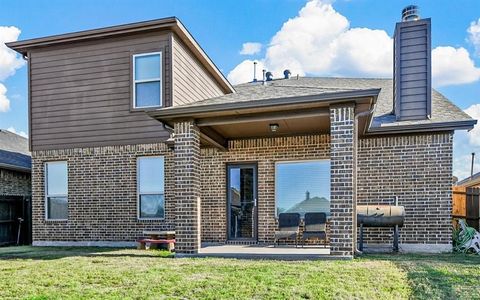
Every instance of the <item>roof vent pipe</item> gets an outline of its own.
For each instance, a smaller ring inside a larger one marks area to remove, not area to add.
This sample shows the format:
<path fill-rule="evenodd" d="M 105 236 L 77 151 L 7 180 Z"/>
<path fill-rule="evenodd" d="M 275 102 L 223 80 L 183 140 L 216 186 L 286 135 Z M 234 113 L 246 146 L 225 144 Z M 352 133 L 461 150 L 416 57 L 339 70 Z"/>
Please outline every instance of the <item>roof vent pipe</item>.
<path fill-rule="evenodd" d="M 291 74 L 290 70 L 286 69 L 286 71 L 285 69 L 283 73 L 284 75 L 284 79 L 289 79 Z"/>
<path fill-rule="evenodd" d="M 271 72 L 266 72 L 266 81 L 272 81 L 273 79 L 273 73 Z"/>
<path fill-rule="evenodd" d="M 256 73 L 256 68 L 257 62 L 255 62 L 257 61 L 253 62 L 254 66 L 254 71 L 253 82 L 257 82 Z"/>
<path fill-rule="evenodd" d="M 419 7 L 415 5 L 409 5 L 402 10 L 402 22 L 412 21 L 416 21 L 420 19 L 419 11 Z"/>
<path fill-rule="evenodd" d="M 262 71 L 263 75 L 263 80 L 262 78 L 263 85 L 266 85 L 266 71 L 264 68 Z"/>
<path fill-rule="evenodd" d="M 473 177 L 474 171 L 474 166 L 475 156 L 475 152 L 474 152 L 470 155 L 472 155 L 471 162 L 471 177 Z"/>

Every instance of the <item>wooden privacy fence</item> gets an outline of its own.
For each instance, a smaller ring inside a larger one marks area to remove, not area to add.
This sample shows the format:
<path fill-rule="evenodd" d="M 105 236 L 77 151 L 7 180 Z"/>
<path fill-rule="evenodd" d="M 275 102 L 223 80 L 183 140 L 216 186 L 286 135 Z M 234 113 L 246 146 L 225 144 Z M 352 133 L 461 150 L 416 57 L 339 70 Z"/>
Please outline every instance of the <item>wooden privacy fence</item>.
<path fill-rule="evenodd" d="M 480 226 L 480 188 L 469 188 L 458 186 L 454 186 L 452 192 L 453 197 L 452 202 L 452 217 L 455 219 L 466 219 L 467 224 L 474 228 L 478 231 Z"/>

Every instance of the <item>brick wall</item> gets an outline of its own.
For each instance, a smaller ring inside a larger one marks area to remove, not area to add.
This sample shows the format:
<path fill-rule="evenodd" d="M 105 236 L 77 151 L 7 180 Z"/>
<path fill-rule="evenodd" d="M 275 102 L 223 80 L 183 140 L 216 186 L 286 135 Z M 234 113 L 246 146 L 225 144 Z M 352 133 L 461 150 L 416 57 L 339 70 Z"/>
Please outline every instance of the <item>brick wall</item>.
<path fill-rule="evenodd" d="M 226 191 L 226 171 L 227 163 L 257 162 L 258 172 L 258 242 L 273 242 L 274 232 L 276 228 L 275 211 L 275 162 L 297 160 L 330 159 L 330 144 L 328 135 L 314 135 L 307 136 L 268 138 L 229 141 L 229 151 L 221 151 L 213 148 L 201 149 L 201 159 L 202 241 L 207 242 L 225 242 L 227 230 L 226 219 L 227 208 Z"/>
<path fill-rule="evenodd" d="M 335 106 L 331 106 L 330 110 L 331 130 L 331 206 L 331 225 L 330 242 L 331 254 L 336 255 L 340 255 L 353 256 L 355 247 L 354 243 L 355 213 L 356 215 L 354 189 L 355 163 L 354 158 L 355 144 L 354 117 L 355 107 L 353 103 L 349 105 Z"/>
<path fill-rule="evenodd" d="M 444 133 L 402 136 L 394 136 L 362 139 L 359 143 L 358 160 L 358 204 L 393 204 L 393 197 L 398 195 L 399 205 L 404 205 L 406 210 L 405 226 L 400 229 L 400 243 L 451 244 L 451 200 L 452 170 L 452 145 L 453 133 Z M 392 243 L 393 230 L 383 229 L 367 228 L 366 243 Z"/>
<path fill-rule="evenodd" d="M 182 188 L 176 190 L 176 183 L 181 185 L 183 181 L 181 173 L 177 174 L 174 153 L 163 144 L 153 144 L 41 151 L 32 152 L 33 192 L 33 241 L 132 241 L 142 236 L 142 230 L 161 229 L 173 229 L 181 220 L 177 218 L 176 193 L 181 196 Z M 395 195 L 399 197 L 400 205 L 405 205 L 407 213 L 405 227 L 401 229 L 401 243 L 450 243 L 451 233 L 450 228 L 452 153 L 452 133 L 398 136 L 367 138 L 359 141 L 358 150 L 358 204 L 374 204 L 389 203 Z M 322 159 L 330 159 L 330 135 L 312 135 L 308 136 L 285 137 L 229 141 L 229 152 L 205 147 L 200 150 L 199 168 L 201 208 L 201 240 L 211 242 L 224 242 L 226 238 L 226 163 L 255 162 L 258 167 L 258 238 L 260 242 L 271 242 L 276 227 L 275 216 L 275 162 L 280 161 Z M 137 221 L 136 174 L 136 157 L 149 155 L 165 155 L 165 185 L 166 221 Z M 44 200 L 44 161 L 67 160 L 69 171 L 69 221 L 45 221 Z M 391 230 L 386 229 L 369 229 L 365 242 L 390 243 Z M 198 136 L 194 134 L 189 140 L 195 144 Z M 347 167 L 339 158 L 337 167 Z M 193 153 L 186 149 L 182 154 L 188 156 Z M 332 171 L 338 170 L 332 162 Z M 184 188 L 191 186 L 186 180 Z M 189 203 L 182 209 L 189 210 Z M 180 155 L 176 160 L 183 161 Z"/>
<path fill-rule="evenodd" d="M 31 196 L 31 177 L 30 173 L 27 173 L 10 170 L 4 169 L 0 169 L 0 195 Z"/>
<path fill-rule="evenodd" d="M 125 241 L 132 242 L 143 235 L 142 230 L 165 229 L 174 229 L 175 215 L 174 179 L 173 170 L 173 151 L 169 150 L 164 143 L 152 144 L 57 150 L 37 151 L 32 152 L 32 181 L 33 195 L 32 199 L 33 213 L 33 241 Z M 165 155 L 165 221 L 138 221 L 137 216 L 136 171 L 136 160 L 138 156 L 149 156 L 153 155 Z M 68 199 L 69 217 L 68 221 L 45 221 L 44 179 L 44 161 L 66 160 L 68 164 L 68 176 L 69 192 Z"/>
<path fill-rule="evenodd" d="M 200 241 L 200 195 L 200 133 L 198 128 L 194 125 L 193 121 L 177 122 L 174 127 L 175 139 L 175 170 L 174 174 L 175 178 L 176 218 L 176 243 L 175 247 L 177 253 L 197 253 Z"/>

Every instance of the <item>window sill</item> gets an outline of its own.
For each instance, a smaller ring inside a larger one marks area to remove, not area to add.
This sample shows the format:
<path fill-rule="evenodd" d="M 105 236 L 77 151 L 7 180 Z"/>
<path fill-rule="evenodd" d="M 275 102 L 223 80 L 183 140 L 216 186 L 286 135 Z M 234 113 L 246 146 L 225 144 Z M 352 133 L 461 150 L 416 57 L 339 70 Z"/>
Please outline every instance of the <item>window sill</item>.
<path fill-rule="evenodd" d="M 161 105 L 160 106 L 156 106 L 142 107 L 131 107 L 130 110 L 132 112 L 145 112 L 152 111 L 165 108 L 165 106 Z"/>
<path fill-rule="evenodd" d="M 137 221 L 141 221 L 139 222 L 146 221 L 165 221 L 165 218 L 137 218 Z"/>

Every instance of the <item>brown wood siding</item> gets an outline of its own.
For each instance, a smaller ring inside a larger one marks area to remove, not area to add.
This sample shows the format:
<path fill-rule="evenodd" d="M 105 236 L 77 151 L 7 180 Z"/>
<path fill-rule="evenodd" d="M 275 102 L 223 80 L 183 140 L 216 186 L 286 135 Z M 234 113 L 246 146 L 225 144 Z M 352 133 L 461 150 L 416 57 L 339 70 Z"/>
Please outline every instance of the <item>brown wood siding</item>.
<path fill-rule="evenodd" d="M 176 35 L 173 35 L 172 43 L 173 63 L 173 105 L 180 105 L 219 96 L 225 95 L 220 86 L 205 69 L 198 60 Z"/>
<path fill-rule="evenodd" d="M 162 73 L 163 103 L 171 104 L 171 58 L 170 32 L 152 32 L 146 33 L 86 42 L 81 42 L 35 50 L 30 53 L 30 98 L 31 146 L 32 150 L 39 150 L 114 145 L 146 143 L 164 141 L 169 135 L 159 122 L 147 116 L 144 112 L 132 109 L 131 85 L 131 56 L 136 53 L 162 51 L 163 67 Z"/>

